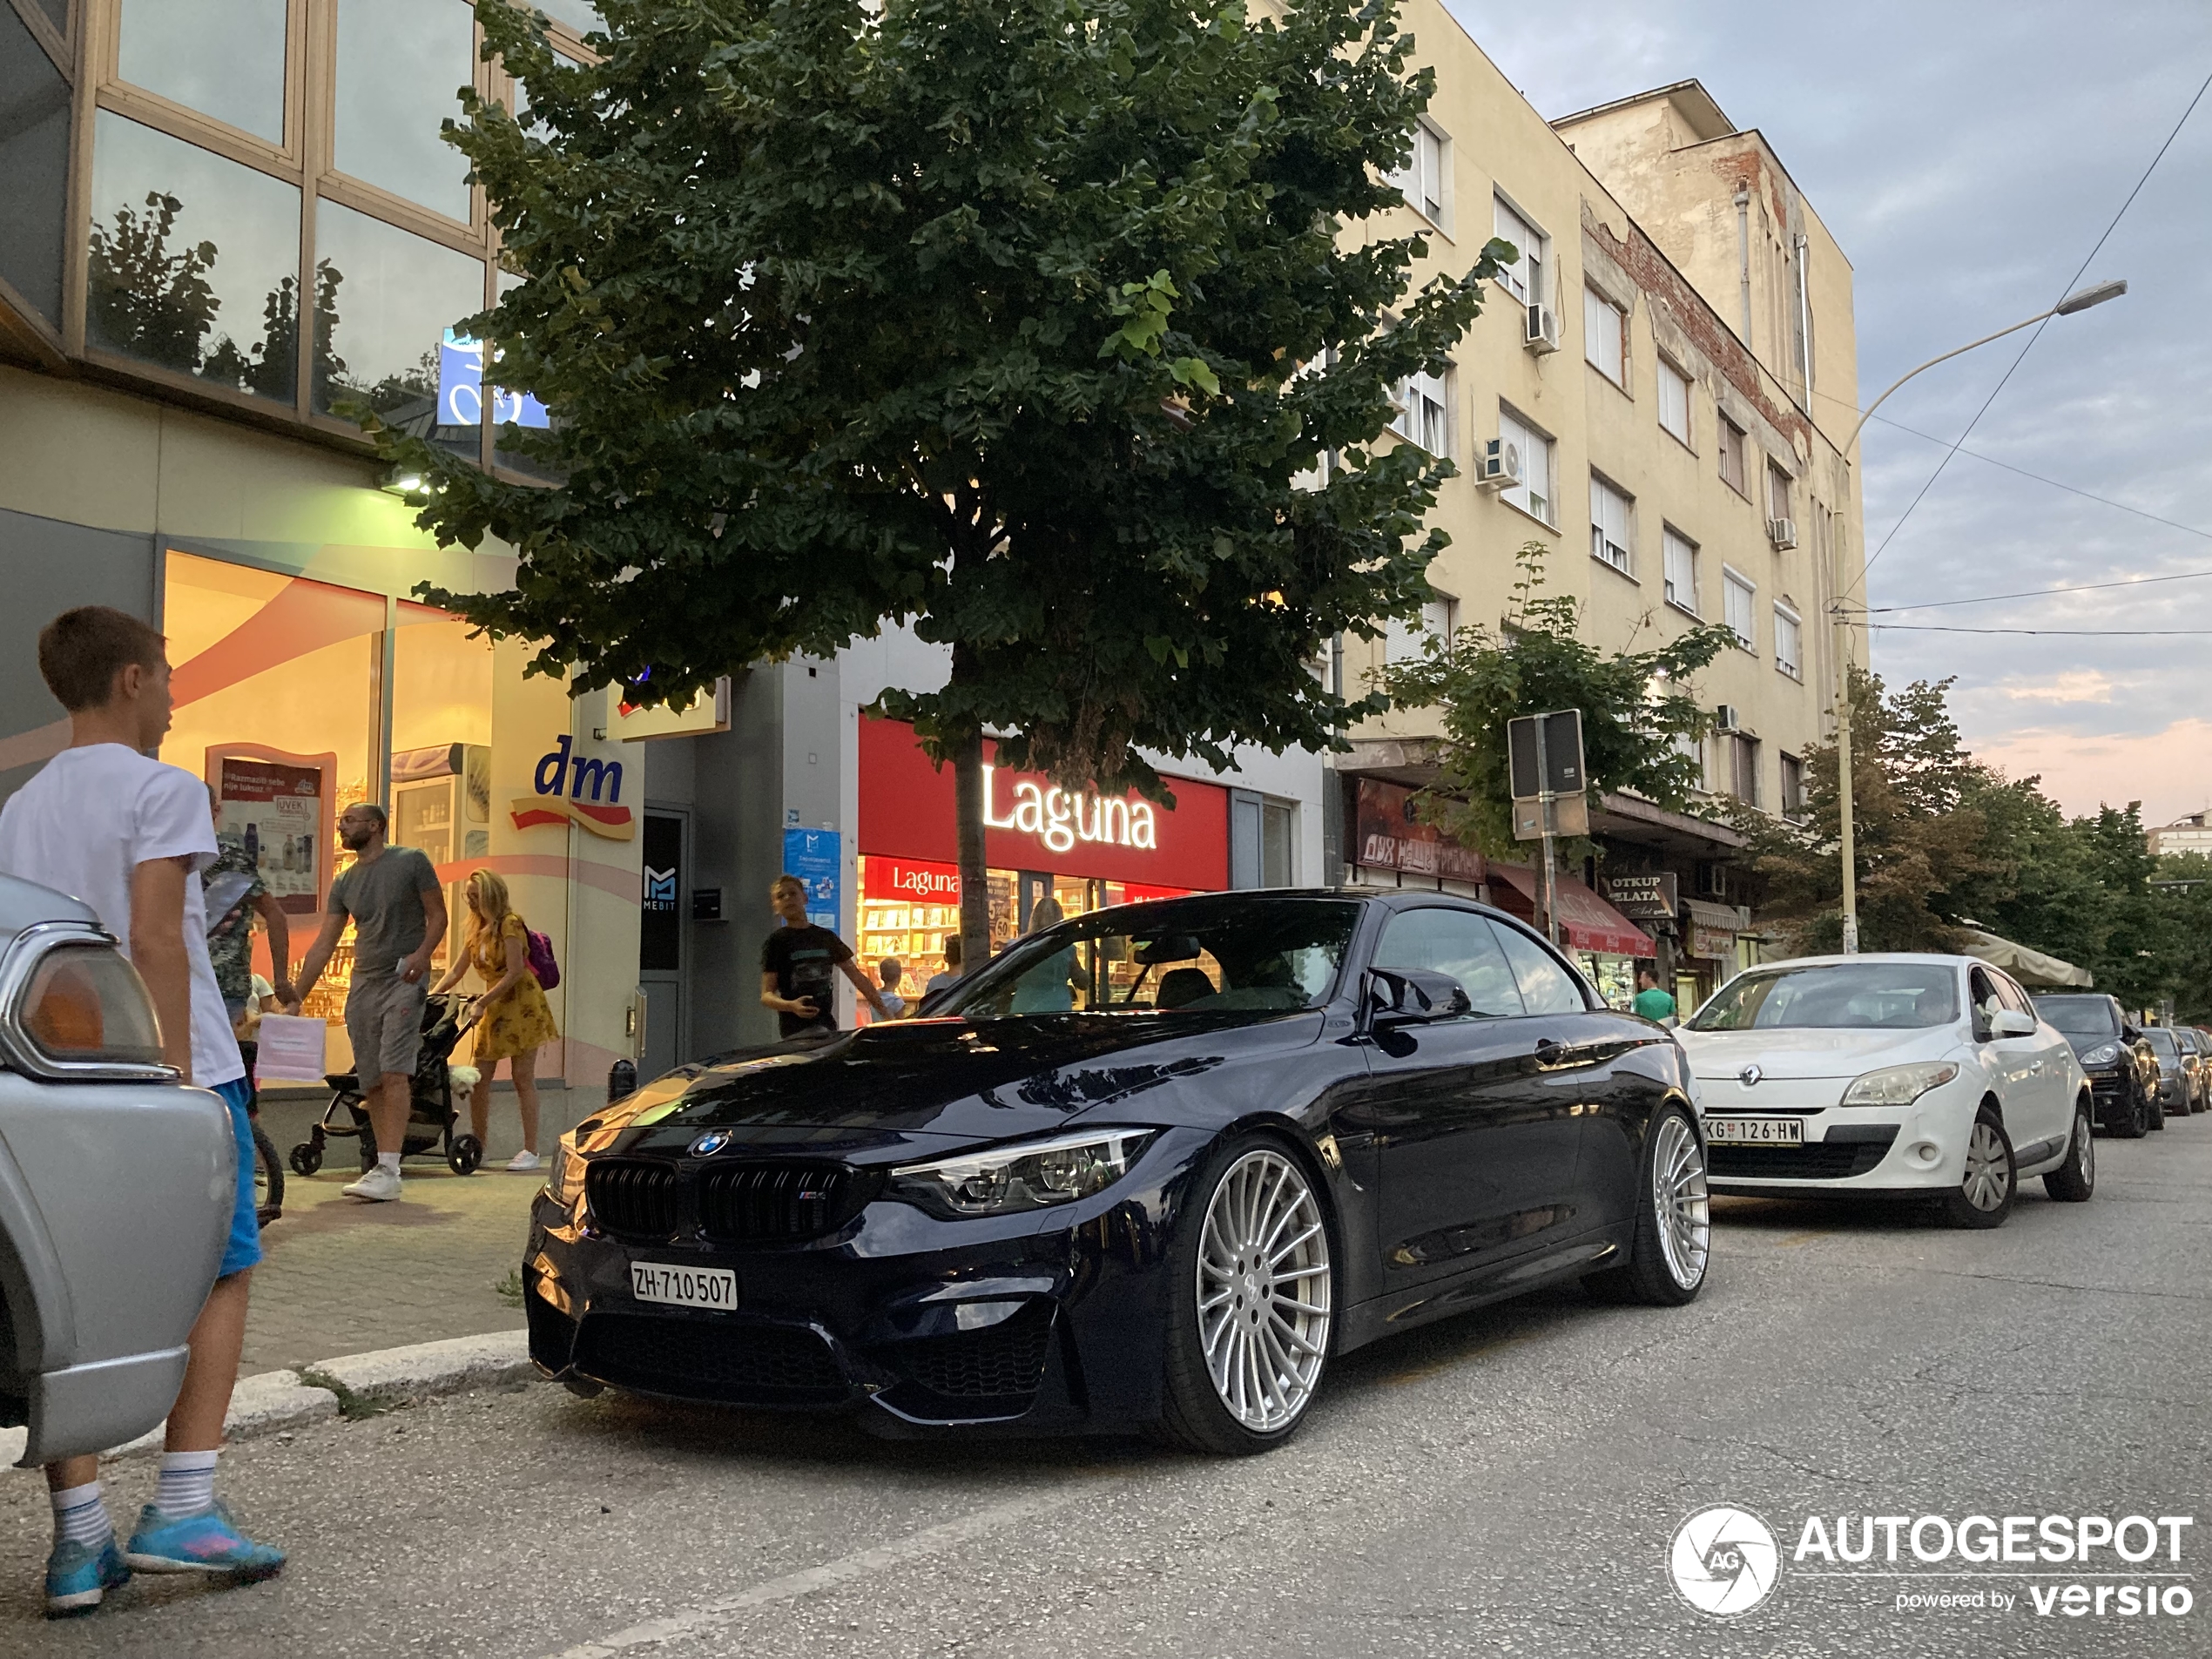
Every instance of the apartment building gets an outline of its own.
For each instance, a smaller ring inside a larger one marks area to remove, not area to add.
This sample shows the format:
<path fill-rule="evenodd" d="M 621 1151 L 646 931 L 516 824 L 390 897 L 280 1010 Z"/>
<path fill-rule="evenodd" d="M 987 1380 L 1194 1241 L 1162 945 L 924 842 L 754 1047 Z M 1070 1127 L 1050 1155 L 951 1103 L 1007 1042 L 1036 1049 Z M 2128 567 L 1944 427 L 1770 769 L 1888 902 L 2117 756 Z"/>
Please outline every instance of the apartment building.
<path fill-rule="evenodd" d="M 1665 640 L 1701 622 L 1725 622 L 1737 644 L 1699 677 L 1699 693 L 1721 722 L 1700 756 L 1708 793 L 1782 814 L 1802 809 L 1806 752 L 1829 731 L 1836 671 L 1830 602 L 1863 568 L 1857 478 L 1836 445 L 1857 402 L 1851 269 L 1842 253 L 1760 133 L 1738 130 L 1693 80 L 1546 123 L 1437 0 L 1413 0 L 1406 17 L 1438 85 L 1405 184 L 1409 205 L 1372 228 L 1384 235 L 1426 229 L 1432 272 L 1463 270 L 1494 234 L 1518 248 L 1442 380 L 1420 375 L 1405 388 L 1399 438 L 1452 456 L 1460 474 L 1445 486 L 1436 516 L 1453 540 L 1428 573 L 1440 597 L 1421 620 L 1376 642 L 1347 641 L 1341 669 L 1349 685 L 1437 633 L 1474 622 L 1500 627 L 1524 543 L 1543 548 L 1548 588 L 1582 601 L 1587 637 L 1607 649 Z M 1730 867 L 1741 839 L 1726 828 L 1628 796 L 1610 796 L 1593 823 L 1602 857 L 1571 876 L 1561 909 L 1568 936 L 1610 995 L 1627 983 L 1640 956 L 1697 995 L 1756 956 L 1757 935 Z M 1457 885 L 1416 845 L 1373 827 L 1401 813 L 1403 792 L 1435 776 L 1435 712 L 1400 708 L 1358 729 L 1339 766 L 1346 795 L 1345 860 L 1355 880 Z M 1494 901 L 1527 910 L 1531 873 L 1497 864 L 1480 873 Z"/>

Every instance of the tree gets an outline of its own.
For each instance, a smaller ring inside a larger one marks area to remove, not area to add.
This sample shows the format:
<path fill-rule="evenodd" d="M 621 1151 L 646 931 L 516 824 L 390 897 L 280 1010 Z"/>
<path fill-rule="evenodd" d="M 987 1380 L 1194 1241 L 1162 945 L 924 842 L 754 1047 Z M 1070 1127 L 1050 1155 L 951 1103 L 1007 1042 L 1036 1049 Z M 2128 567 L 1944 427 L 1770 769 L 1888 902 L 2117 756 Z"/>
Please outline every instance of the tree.
<path fill-rule="evenodd" d="M 1572 596 L 1543 594 L 1545 545 L 1531 541 L 1516 556 L 1521 570 L 1501 631 L 1494 635 L 1484 625 L 1464 626 L 1449 642 L 1431 637 L 1420 657 L 1382 670 L 1379 680 L 1393 703 L 1440 709 L 1447 735 L 1439 777 L 1421 796 L 1423 815 L 1456 839 L 1496 856 L 1514 852 L 1506 725 L 1514 717 L 1570 708 L 1581 710 L 1587 790 L 1593 799 L 1608 791 L 1629 789 L 1672 810 L 1684 810 L 1701 779 L 1696 753 L 1683 740 L 1700 738 L 1712 723 L 1688 682 L 1735 640 L 1725 625 L 1702 624 L 1654 649 L 1604 653 L 1580 637 L 1580 604 Z"/>
<path fill-rule="evenodd" d="M 1442 368 L 1507 246 L 1494 242 L 1466 275 L 1407 293 L 1420 236 L 1345 242 L 1344 228 L 1388 207 L 1431 78 L 1411 72 L 1393 0 L 1299 0 L 1279 19 L 1143 0 L 606 0 L 603 65 L 568 67 L 505 0 L 478 0 L 486 41 L 529 86 L 523 120 L 475 102 L 454 137 L 489 191 L 516 286 L 474 329 L 498 355 L 501 384 L 529 390 L 556 413 L 550 428 L 500 438 L 565 479 L 553 489 L 508 484 L 388 430 L 379 443 L 427 480 L 421 523 L 444 543 L 502 537 L 521 557 L 511 593 L 428 596 L 496 633 L 542 642 L 534 666 L 649 701 L 681 699 L 745 664 L 833 651 L 894 619 L 949 650 L 948 684 L 885 698 L 958 777 L 967 949 L 986 950 L 980 771 L 984 732 L 1064 785 L 1166 794 L 1140 750 L 1227 765 L 1231 744 L 1325 746 L 1379 701 L 1337 699 L 1308 668 L 1331 637 L 1416 608 L 1442 534 L 1421 528 L 1448 466 L 1407 444 L 1375 446 L 1407 374 Z"/>

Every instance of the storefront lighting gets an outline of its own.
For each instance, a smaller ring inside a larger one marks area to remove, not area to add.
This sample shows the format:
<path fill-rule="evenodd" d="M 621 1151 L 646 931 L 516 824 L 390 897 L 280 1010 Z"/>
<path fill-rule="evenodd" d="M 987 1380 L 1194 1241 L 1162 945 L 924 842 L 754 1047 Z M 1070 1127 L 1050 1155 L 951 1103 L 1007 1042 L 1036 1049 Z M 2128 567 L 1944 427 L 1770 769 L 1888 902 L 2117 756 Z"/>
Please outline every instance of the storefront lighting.
<path fill-rule="evenodd" d="M 393 494 L 404 499 L 426 498 L 435 492 L 435 487 L 428 485 L 421 474 L 416 469 L 396 466 L 387 472 L 380 485 L 384 492 Z"/>

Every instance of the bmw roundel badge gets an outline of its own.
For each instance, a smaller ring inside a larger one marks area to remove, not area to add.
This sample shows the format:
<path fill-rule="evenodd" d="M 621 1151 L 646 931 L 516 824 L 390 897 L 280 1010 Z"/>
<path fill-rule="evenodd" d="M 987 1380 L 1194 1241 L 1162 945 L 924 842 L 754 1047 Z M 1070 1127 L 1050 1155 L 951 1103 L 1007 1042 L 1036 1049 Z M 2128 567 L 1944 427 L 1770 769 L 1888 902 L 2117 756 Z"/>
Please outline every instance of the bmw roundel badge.
<path fill-rule="evenodd" d="M 1739 1082 L 1747 1089 L 1756 1086 L 1761 1080 L 1764 1075 L 1762 1068 L 1756 1064 L 1745 1066 L 1739 1074 Z"/>
<path fill-rule="evenodd" d="M 691 1156 L 702 1157 L 711 1156 L 721 1150 L 730 1143 L 732 1136 L 729 1131 L 722 1130 L 713 1130 L 699 1136 L 690 1146 Z"/>

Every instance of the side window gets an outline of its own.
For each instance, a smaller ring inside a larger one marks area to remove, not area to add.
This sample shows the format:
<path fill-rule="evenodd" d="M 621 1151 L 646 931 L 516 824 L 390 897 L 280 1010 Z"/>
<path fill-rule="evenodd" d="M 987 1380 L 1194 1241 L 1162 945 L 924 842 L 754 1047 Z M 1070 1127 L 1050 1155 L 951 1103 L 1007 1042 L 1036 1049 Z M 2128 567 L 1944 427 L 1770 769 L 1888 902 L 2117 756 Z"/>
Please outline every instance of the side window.
<path fill-rule="evenodd" d="M 1582 992 L 1573 977 L 1541 945 L 1508 926 L 1494 928 L 1508 961 L 1527 1012 L 1534 1015 L 1585 1012 L 1588 1007 Z"/>
<path fill-rule="evenodd" d="M 1450 974 L 1466 989 L 1476 1017 L 1516 1017 L 1525 1011 L 1514 974 L 1486 919 L 1469 912 L 1433 907 L 1402 912 L 1389 921 L 1372 965 L 1380 968 L 1420 969 Z"/>
<path fill-rule="evenodd" d="M 2013 1011 L 2027 1015 L 2031 1019 L 2039 1017 L 2028 996 L 2016 982 L 2001 972 L 1993 972 L 1992 975 L 1998 995 L 2005 1007 Z"/>

